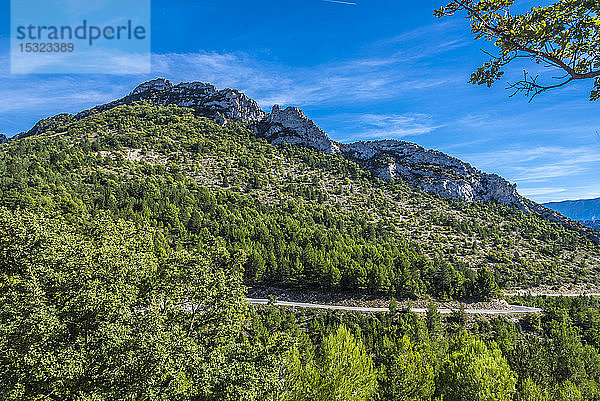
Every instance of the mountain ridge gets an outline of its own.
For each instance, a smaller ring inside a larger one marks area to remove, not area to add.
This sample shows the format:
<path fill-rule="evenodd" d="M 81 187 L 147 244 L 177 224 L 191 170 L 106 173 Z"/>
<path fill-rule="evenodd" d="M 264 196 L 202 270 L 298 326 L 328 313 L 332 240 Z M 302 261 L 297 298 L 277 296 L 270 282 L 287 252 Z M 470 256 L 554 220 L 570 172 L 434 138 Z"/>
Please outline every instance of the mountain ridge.
<path fill-rule="evenodd" d="M 256 102 L 237 90 L 229 89 L 217 90 L 215 86 L 201 82 L 181 83 L 176 85 L 161 77 L 139 85 L 124 97 L 80 112 L 74 115 L 63 113 L 41 120 L 27 133 L 14 137 L 18 139 L 54 129 L 56 125 L 63 125 L 120 105 L 141 101 L 149 101 L 155 104 L 166 105 L 173 104 L 184 107 L 191 107 L 201 116 L 211 118 L 223 125 L 230 121 L 247 122 L 255 132 L 266 137 L 273 145 L 292 144 L 307 146 L 327 154 L 337 154 L 355 161 L 374 172 L 383 179 L 405 179 L 408 185 L 419 188 L 427 192 L 468 201 L 479 200 L 491 200 L 513 206 L 525 212 L 529 209 L 516 190 L 515 186 L 497 175 L 484 173 L 467 163 L 438 151 L 425 149 L 417 144 L 397 140 L 377 141 L 363 141 L 345 144 L 335 142 L 297 107 L 290 106 L 284 109 L 275 104 L 270 113 L 264 113 Z M 485 187 L 490 187 L 488 191 L 481 191 Z"/>
<path fill-rule="evenodd" d="M 587 227 L 600 231 L 600 198 L 594 198 L 592 199 L 588 199 L 570 200 L 554 202 L 549 202 L 542 204 L 543 206 L 556 211 L 565 216 L 582 224 Z"/>
<path fill-rule="evenodd" d="M 566 216 L 574 220 L 588 220 L 592 221 L 596 220 L 600 220 L 600 196 L 599 198 L 585 199 L 569 200 L 543 203 L 542 205 L 557 211 Z"/>
<path fill-rule="evenodd" d="M 125 104 L 148 102 L 164 106 L 173 105 L 192 108 L 198 116 L 210 118 L 223 126 L 231 122 L 240 122 L 248 125 L 251 129 L 274 145 L 300 145 L 315 149 L 326 154 L 337 155 L 353 161 L 385 180 L 399 180 L 411 187 L 419 189 L 425 192 L 468 202 L 479 201 L 491 201 L 510 206 L 527 213 L 534 212 L 551 221 L 559 223 L 588 236 L 596 243 L 600 243 L 600 236 L 592 234 L 582 226 L 545 207 L 523 197 L 518 192 L 515 185 L 498 175 L 485 173 L 467 163 L 439 151 L 426 149 L 416 144 L 397 140 L 363 141 L 345 144 L 335 142 L 297 107 L 290 106 L 283 109 L 278 105 L 274 105 L 270 113 L 263 112 L 257 102 L 235 89 L 217 90 L 213 84 L 199 82 L 175 83 L 163 78 L 158 78 L 140 84 L 124 97 L 80 112 L 74 115 L 63 113 L 41 120 L 31 130 L 13 137 L 18 139 L 54 130 L 58 127 Z"/>

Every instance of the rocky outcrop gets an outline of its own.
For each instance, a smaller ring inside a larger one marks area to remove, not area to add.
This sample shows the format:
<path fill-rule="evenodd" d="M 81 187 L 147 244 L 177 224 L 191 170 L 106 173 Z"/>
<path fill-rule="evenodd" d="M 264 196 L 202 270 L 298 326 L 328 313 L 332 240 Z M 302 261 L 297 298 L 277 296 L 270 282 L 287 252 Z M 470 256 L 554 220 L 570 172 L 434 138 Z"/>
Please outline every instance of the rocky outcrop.
<path fill-rule="evenodd" d="M 215 86 L 203 82 L 182 83 L 175 85 L 169 80 L 161 78 L 142 83 L 126 96 L 122 98 L 106 104 L 97 106 L 91 109 L 78 113 L 75 118 L 79 119 L 124 104 L 145 101 L 161 105 L 175 105 L 193 108 L 198 115 L 211 118 L 224 125 L 228 120 L 250 122 L 257 122 L 265 119 L 266 115 L 256 102 L 237 90 L 229 89 L 217 90 Z"/>
<path fill-rule="evenodd" d="M 525 211 L 529 210 L 513 184 L 494 174 L 486 174 L 466 163 L 440 152 L 432 150 L 427 150 L 415 144 L 396 140 L 383 140 L 385 141 L 357 142 L 340 146 L 343 155 L 364 167 L 376 172 L 378 176 L 384 179 L 398 179 L 410 186 L 421 189 L 426 192 L 459 199 L 469 202 L 474 201 L 494 201 L 512 206 Z"/>
<path fill-rule="evenodd" d="M 282 111 L 279 105 L 274 105 L 271 112 L 261 123 L 255 125 L 255 130 L 260 134 L 265 136 L 272 144 L 279 145 L 286 143 L 307 146 L 327 154 L 335 154 L 339 153 L 339 146 L 327 136 L 325 132 L 318 127 L 312 120 L 308 119 L 300 109 L 296 107 L 288 107 Z"/>

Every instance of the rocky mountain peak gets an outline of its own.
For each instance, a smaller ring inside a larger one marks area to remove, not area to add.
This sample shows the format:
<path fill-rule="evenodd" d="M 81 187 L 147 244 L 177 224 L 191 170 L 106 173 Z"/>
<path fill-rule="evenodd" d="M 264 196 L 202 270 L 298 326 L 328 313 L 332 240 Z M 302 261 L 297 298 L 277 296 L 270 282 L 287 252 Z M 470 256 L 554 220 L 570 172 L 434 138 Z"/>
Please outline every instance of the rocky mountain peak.
<path fill-rule="evenodd" d="M 262 132 L 274 145 L 285 143 L 294 144 L 298 144 L 316 149 L 327 154 L 335 154 L 339 153 L 339 146 L 327 136 L 327 134 L 322 130 L 297 107 L 288 107 L 283 109 L 278 105 L 274 105 L 270 114 L 267 116 L 262 125 Z"/>
<path fill-rule="evenodd" d="M 128 96 L 134 96 L 145 92 L 152 91 L 164 91 L 172 89 L 174 85 L 171 81 L 163 78 L 156 78 L 158 79 L 151 80 L 143 83 L 139 85 L 131 92 L 130 92 Z"/>
<path fill-rule="evenodd" d="M 263 120 L 266 116 L 265 112 L 261 110 L 256 102 L 237 90 L 229 89 L 218 90 L 211 84 L 200 82 L 188 82 L 175 85 L 169 80 L 162 78 L 158 78 L 139 85 L 125 97 L 77 114 L 76 118 L 79 119 L 124 104 L 128 104 L 138 101 L 148 101 L 161 105 L 175 105 L 193 108 L 199 115 L 212 118 L 222 124 L 230 120 L 248 122 L 255 122 Z"/>

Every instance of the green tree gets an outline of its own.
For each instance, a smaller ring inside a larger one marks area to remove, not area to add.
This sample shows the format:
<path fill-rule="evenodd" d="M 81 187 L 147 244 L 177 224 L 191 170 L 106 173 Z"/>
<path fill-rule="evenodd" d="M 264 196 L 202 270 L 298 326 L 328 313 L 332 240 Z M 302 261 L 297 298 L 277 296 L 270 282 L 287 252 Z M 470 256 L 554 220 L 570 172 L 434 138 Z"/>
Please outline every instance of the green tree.
<path fill-rule="evenodd" d="M 209 252 L 195 254 L 183 251 L 171 253 L 166 260 L 159 259 L 153 251 L 153 231 L 103 216 L 85 226 L 56 217 L 48 217 L 0 208 L 0 348 L 0 398 L 9 400 L 34 399 L 143 399 L 168 400 L 198 397 L 224 399 L 235 390 L 235 386 L 224 386 L 232 381 L 228 369 L 235 365 L 234 340 L 239 334 L 245 304 L 239 274 L 239 263 L 216 243 Z"/>
<path fill-rule="evenodd" d="M 428 304 L 426 315 L 426 323 L 429 334 L 434 338 L 438 336 L 442 330 L 442 320 L 441 315 L 438 310 L 437 307 L 431 300 Z"/>
<path fill-rule="evenodd" d="M 516 397 L 516 401 L 548 401 L 549 397 L 548 391 L 539 387 L 532 379 L 528 377 L 520 384 L 520 389 Z"/>
<path fill-rule="evenodd" d="M 501 351 L 493 341 L 489 347 L 482 341 L 463 333 L 456 341 L 444 364 L 439 380 L 439 392 L 444 396 L 444 400 L 453 401 L 498 401 L 511 400 L 515 392 L 516 379 Z"/>
<path fill-rule="evenodd" d="M 476 280 L 476 286 L 475 295 L 480 299 L 485 300 L 489 300 L 498 297 L 500 294 L 500 290 L 492 273 L 486 268 L 482 268 L 478 270 Z"/>
<path fill-rule="evenodd" d="M 555 389 L 554 397 L 556 401 L 582 401 L 582 396 L 581 392 L 573 382 L 567 380 L 567 381 L 557 385 Z"/>
<path fill-rule="evenodd" d="M 430 400 L 435 388 L 434 377 L 433 354 L 426 345 L 418 349 L 413 345 L 408 336 L 405 335 L 398 340 L 396 344 L 388 344 L 389 354 L 379 375 L 380 379 L 380 396 L 384 399 L 403 401 L 419 401 Z"/>
<path fill-rule="evenodd" d="M 301 372 L 296 374 L 300 379 L 301 385 L 296 386 L 295 393 L 288 398 L 296 400 L 350 401 L 363 401 L 369 398 L 375 389 L 376 381 L 376 375 L 371 358 L 367 353 L 361 340 L 353 336 L 344 325 L 340 325 L 335 333 L 331 333 L 323 340 L 320 357 L 304 366 Z"/>
<path fill-rule="evenodd" d="M 528 58 L 535 64 L 542 64 L 552 67 L 553 71 L 547 74 L 556 81 L 539 82 L 538 76 L 525 71 L 523 79 L 510 85 L 515 94 L 521 92 L 532 98 L 548 90 L 560 87 L 577 80 L 593 80 L 594 88 L 591 92 L 590 100 L 597 100 L 600 96 L 600 3 L 595 0 L 561 0 L 545 7 L 535 7 L 523 14 L 514 14 L 511 9 L 515 0 L 454 0 L 434 12 L 437 17 L 452 15 L 464 10 L 471 22 L 471 28 L 475 38 L 491 41 L 497 49 L 497 55 L 489 54 L 491 59 L 473 73 L 470 82 L 490 86 L 502 77 L 506 66 L 516 60 Z"/>

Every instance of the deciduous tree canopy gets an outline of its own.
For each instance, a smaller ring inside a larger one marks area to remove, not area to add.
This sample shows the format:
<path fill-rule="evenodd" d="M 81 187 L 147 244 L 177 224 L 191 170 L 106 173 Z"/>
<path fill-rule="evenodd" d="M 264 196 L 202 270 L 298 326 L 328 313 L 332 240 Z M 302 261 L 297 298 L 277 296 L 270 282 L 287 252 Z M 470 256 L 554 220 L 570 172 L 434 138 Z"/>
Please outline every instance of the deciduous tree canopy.
<path fill-rule="evenodd" d="M 470 22 L 475 39 L 483 39 L 493 42 L 497 50 L 497 54 L 487 53 L 492 58 L 473 73 L 470 82 L 490 86 L 503 76 L 505 67 L 517 59 L 529 59 L 535 64 L 525 71 L 522 79 L 509 85 L 514 94 L 521 92 L 533 99 L 537 95 L 551 89 L 558 88 L 577 80 L 590 80 L 594 84 L 589 100 L 597 100 L 600 96 L 600 3 L 596 0 L 562 0 L 546 7 L 535 7 L 523 14 L 513 14 L 514 0 L 455 0 L 435 11 L 437 17 L 452 15 L 461 11 L 465 11 Z M 550 68 L 547 73 L 540 74 L 538 65 Z"/>

